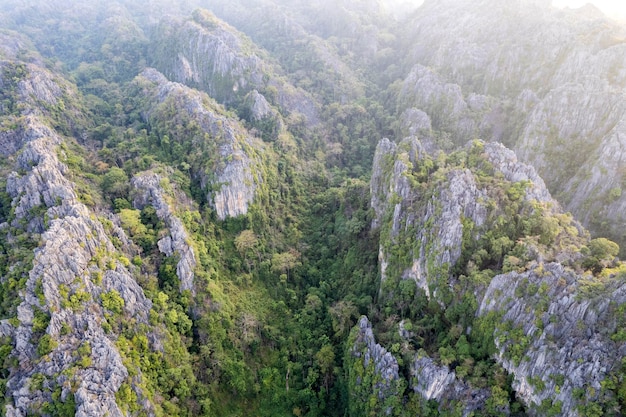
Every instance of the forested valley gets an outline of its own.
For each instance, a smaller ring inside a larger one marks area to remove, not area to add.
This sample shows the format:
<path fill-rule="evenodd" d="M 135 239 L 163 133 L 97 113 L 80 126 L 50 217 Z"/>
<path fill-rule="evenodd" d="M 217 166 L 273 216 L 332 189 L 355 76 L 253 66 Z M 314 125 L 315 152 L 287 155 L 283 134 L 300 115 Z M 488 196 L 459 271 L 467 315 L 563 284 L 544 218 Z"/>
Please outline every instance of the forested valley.
<path fill-rule="evenodd" d="M 0 379 L 2 414 L 13 417 L 40 416 L 606 416 L 626 413 L 626 265 L 618 259 L 625 245 L 626 179 L 622 142 L 626 135 L 626 29 L 591 8 L 559 10 L 539 0 L 426 0 L 420 8 L 392 1 L 206 0 L 131 2 L 3 0 L 0 4 Z"/>

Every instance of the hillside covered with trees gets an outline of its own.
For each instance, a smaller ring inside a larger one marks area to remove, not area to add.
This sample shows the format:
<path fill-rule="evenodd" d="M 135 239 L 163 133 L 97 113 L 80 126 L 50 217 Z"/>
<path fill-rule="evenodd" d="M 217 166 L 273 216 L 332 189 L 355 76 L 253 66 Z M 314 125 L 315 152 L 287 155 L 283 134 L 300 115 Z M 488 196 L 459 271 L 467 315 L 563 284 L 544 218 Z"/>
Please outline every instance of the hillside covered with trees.
<path fill-rule="evenodd" d="M 428 0 L 418 8 L 375 0 L 208 0 L 131 2 L 4 0 L 0 5 L 0 404 L 9 417 L 44 416 L 601 416 L 626 414 L 626 265 L 618 259 L 626 246 L 623 141 L 626 136 L 626 30 L 592 8 L 558 10 L 539 0 Z"/>

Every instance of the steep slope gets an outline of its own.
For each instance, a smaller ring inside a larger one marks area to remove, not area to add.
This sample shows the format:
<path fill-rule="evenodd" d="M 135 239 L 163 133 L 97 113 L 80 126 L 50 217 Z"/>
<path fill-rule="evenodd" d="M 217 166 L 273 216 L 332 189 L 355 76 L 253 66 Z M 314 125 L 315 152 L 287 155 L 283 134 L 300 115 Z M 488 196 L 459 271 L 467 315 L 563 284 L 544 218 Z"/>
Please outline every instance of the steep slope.
<path fill-rule="evenodd" d="M 339 101 L 343 103 L 363 96 L 365 89 L 364 81 L 349 61 L 361 54 L 376 53 L 378 41 L 376 34 L 378 27 L 373 25 L 362 25 L 360 18 L 368 19 L 373 17 L 351 11 L 361 5 L 352 3 L 345 8 L 335 4 L 317 2 L 313 4 L 305 2 L 289 2 L 266 0 L 256 0 L 248 3 L 218 1 L 211 4 L 211 9 L 219 16 L 250 36 L 255 42 L 273 54 L 287 72 L 292 83 L 310 92 L 321 102 Z M 364 49 L 350 48 L 354 43 L 369 44 Z M 321 25 L 322 21 L 329 24 Z"/>
<path fill-rule="evenodd" d="M 22 110 L 17 126 L 7 137 L 15 142 L 9 149 L 19 150 L 16 156 L 14 170 L 7 179 L 6 192 L 12 199 L 12 213 L 3 227 L 3 246 L 14 244 L 16 238 L 30 240 L 37 249 L 34 255 L 21 260 L 3 279 L 3 305 L 12 304 L 17 308 L 3 309 L 3 336 L 10 336 L 10 356 L 16 361 L 10 366 L 6 387 L 8 415 L 13 416 L 59 412 L 64 407 L 72 410 L 75 404 L 77 415 L 123 415 L 123 410 L 116 402 L 116 395 L 123 383 L 149 412 L 152 407 L 143 388 L 141 372 L 131 377 L 116 344 L 120 313 L 134 318 L 124 326 L 131 331 L 147 325 L 151 304 L 124 265 L 104 226 L 79 199 L 75 191 L 76 186 L 68 178 L 68 168 L 56 156 L 64 140 L 45 123 L 48 109 L 73 93 L 64 90 L 65 85 L 56 83 L 47 71 L 29 66 L 12 79 L 17 85 L 14 105 Z M 5 114 L 2 119 L 13 117 Z"/>
<path fill-rule="evenodd" d="M 466 150 L 431 158 L 414 137 L 397 144 L 382 140 L 377 151 L 372 185 L 372 206 L 376 213 L 374 225 L 381 228 L 380 262 L 382 275 L 381 302 L 402 318 L 421 320 L 425 313 L 419 310 L 420 292 L 439 305 L 426 308 L 436 317 L 440 308 L 449 328 L 449 339 L 428 342 L 428 333 L 420 335 L 400 329 L 408 344 L 403 356 L 420 347 L 437 356 L 445 366 L 454 363 L 464 382 L 455 381 L 455 375 L 445 368 L 438 371 L 424 352 L 418 353 L 410 371 L 418 383 L 413 388 L 426 399 L 438 399 L 444 409 L 450 409 L 449 401 L 460 401 L 467 396 L 489 398 L 473 406 L 483 410 L 492 410 L 501 393 L 494 391 L 478 394 L 475 377 L 464 361 L 481 360 L 481 355 L 495 353 L 495 358 L 513 377 L 512 386 L 516 396 L 532 415 L 587 415 L 598 410 L 609 411 L 617 401 L 617 387 L 623 380 L 621 361 L 626 352 L 620 331 L 621 319 L 614 315 L 624 308 L 624 266 L 613 261 L 619 246 L 604 239 L 589 240 L 584 230 L 560 209 L 533 168 L 518 162 L 514 154 L 499 144 L 475 142 Z M 495 341 L 494 350 L 485 339 Z M 603 266 L 615 267 L 601 272 Z"/>
<path fill-rule="evenodd" d="M 157 243 L 158 249 L 168 257 L 177 256 L 176 273 L 179 280 L 181 292 L 188 291 L 195 296 L 194 273 L 197 263 L 196 256 L 189 242 L 190 237 L 182 222 L 174 213 L 173 201 L 189 210 L 191 205 L 182 192 L 174 192 L 169 196 L 162 184 L 168 184 L 167 175 L 149 171 L 136 174 L 131 180 L 131 192 L 134 196 L 132 200 L 134 209 L 142 210 L 149 206 L 153 207 L 159 219 L 164 222 L 169 232 L 167 236 L 161 238 Z"/>
<path fill-rule="evenodd" d="M 617 235 L 623 197 L 620 183 L 624 77 L 622 32 L 592 10 L 555 12 L 544 0 L 428 1 L 405 21 L 394 20 L 378 1 L 194 0 L 182 2 L 6 1 L 1 3 L 0 44 L 0 381 L 7 415 L 221 416 L 226 415 L 295 416 L 430 415 L 621 415 L 626 406 L 624 266 L 614 257 L 620 248 L 607 239 L 594 239 L 551 197 L 548 187 L 589 225 L 605 211 L 615 218 L 601 225 Z M 532 168 L 494 140 L 507 143 Z"/>
<path fill-rule="evenodd" d="M 303 116 L 307 125 L 312 126 L 319 122 L 317 105 L 304 91 L 296 89 L 281 79 L 279 67 L 271 64 L 267 56 L 240 33 L 207 11 L 199 9 L 194 12 L 193 18 L 183 21 L 168 20 L 162 22 L 155 31 L 155 37 L 151 43 L 151 54 L 153 65 L 171 79 L 205 91 L 220 102 L 232 105 L 238 105 L 248 92 L 256 90 L 271 98 L 278 107 L 287 115 L 296 113 Z"/>
<path fill-rule="evenodd" d="M 502 141 L 515 150 L 524 162 L 532 164 L 546 181 L 553 194 L 587 226 L 597 233 L 607 234 L 620 242 L 623 238 L 615 226 L 623 223 L 624 201 L 622 194 L 622 144 L 626 74 L 623 70 L 626 33 L 622 27 L 606 19 L 592 6 L 574 10 L 557 10 L 542 2 L 525 1 L 504 3 L 486 0 L 478 2 L 458 1 L 426 1 L 410 21 L 411 34 L 405 39 L 411 51 L 405 65 L 416 66 L 405 80 L 400 95 L 401 107 L 414 106 L 427 112 L 433 120 L 435 128 L 450 132 L 458 145 L 463 143 L 464 134 L 477 134 L 486 139 Z M 428 66 L 434 75 L 425 75 L 421 66 Z M 476 94 L 489 96 L 476 103 Z"/>
<path fill-rule="evenodd" d="M 144 114 L 147 122 L 160 132 L 162 145 L 171 146 L 171 158 L 187 160 L 193 175 L 199 181 L 219 219 L 247 214 L 249 204 L 254 200 L 256 189 L 263 181 L 259 167 L 260 159 L 257 155 L 263 152 L 264 147 L 261 141 L 250 136 L 242 126 L 228 117 L 223 109 L 205 95 L 179 84 L 170 82 L 161 74 L 152 69 L 147 69 L 136 79 L 135 84 L 140 92 L 141 110 Z"/>

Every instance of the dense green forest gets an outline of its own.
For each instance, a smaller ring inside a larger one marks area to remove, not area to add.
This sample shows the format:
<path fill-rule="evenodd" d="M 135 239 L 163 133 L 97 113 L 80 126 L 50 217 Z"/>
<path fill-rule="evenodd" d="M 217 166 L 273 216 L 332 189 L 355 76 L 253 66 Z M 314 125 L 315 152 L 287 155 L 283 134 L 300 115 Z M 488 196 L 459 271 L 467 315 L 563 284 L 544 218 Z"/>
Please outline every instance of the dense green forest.
<path fill-rule="evenodd" d="M 456 87 L 468 94 L 481 80 L 439 89 L 451 95 L 422 104 L 409 86 L 422 52 L 410 50 L 412 31 L 402 28 L 421 16 L 420 8 L 401 22 L 377 2 L 195 1 L 172 5 L 165 2 L 6 2 L 0 6 L 0 319 L 1 405 L 8 416 L 380 416 L 621 415 L 626 405 L 624 350 L 625 267 L 618 259 L 619 245 L 589 232 L 554 200 L 538 174 L 503 147 L 490 143 L 497 129 L 511 146 L 521 132 L 522 116 L 514 120 L 509 90 L 480 100 L 491 105 L 460 116 L 451 102 Z M 511 116 L 505 127 L 484 126 L 478 118 L 498 119 Z M 621 198 L 621 188 L 612 187 L 613 201 Z M 450 74 L 450 82 L 468 77 Z"/>

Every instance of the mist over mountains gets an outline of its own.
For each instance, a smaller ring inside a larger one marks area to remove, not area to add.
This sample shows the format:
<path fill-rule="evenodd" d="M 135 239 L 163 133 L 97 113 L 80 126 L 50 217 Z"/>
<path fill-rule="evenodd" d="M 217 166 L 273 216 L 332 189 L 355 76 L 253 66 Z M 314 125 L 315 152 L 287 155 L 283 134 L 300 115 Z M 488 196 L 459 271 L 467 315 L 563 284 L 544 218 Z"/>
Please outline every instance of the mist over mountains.
<path fill-rule="evenodd" d="M 626 153 L 626 27 L 603 16 L 594 6 L 562 10 L 540 0 L 427 0 L 418 8 L 405 1 L 204 0 L 131 2 L 5 0 L 0 6 L 0 383 L 4 416 L 45 416 L 587 416 L 622 415 L 626 406 L 626 267 L 619 258 L 626 246 Z"/>

